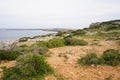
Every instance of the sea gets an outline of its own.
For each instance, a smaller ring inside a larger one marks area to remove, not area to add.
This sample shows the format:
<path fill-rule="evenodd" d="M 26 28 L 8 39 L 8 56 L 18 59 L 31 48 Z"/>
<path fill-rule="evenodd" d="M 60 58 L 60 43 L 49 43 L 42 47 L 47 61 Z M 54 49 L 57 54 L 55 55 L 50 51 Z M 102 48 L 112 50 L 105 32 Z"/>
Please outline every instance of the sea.
<path fill-rule="evenodd" d="M 22 37 L 32 37 L 40 35 L 44 35 L 52 33 L 57 33 L 53 31 L 49 31 L 37 30 L 23 30 L 19 29 L 21 30 L 15 29 L 17 30 L 7 29 L 0 29 L 0 41 L 11 40 L 16 40 Z"/>

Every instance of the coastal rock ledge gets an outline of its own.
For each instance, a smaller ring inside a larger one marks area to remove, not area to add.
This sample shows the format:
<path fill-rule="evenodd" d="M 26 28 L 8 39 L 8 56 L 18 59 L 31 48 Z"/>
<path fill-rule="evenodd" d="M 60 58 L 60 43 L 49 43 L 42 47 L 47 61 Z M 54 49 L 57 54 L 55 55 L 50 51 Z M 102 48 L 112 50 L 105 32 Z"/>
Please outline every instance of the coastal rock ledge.
<path fill-rule="evenodd" d="M 0 49 L 6 49 L 4 50 L 12 49 L 18 42 L 18 40 L 7 40 L 3 41 L 0 41 Z"/>

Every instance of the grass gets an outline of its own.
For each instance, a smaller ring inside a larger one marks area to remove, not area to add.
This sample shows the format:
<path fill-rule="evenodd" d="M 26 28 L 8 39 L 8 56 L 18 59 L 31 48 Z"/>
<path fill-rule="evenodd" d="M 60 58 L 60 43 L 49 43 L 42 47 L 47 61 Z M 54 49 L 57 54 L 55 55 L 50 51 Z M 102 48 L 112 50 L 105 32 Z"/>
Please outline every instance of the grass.
<path fill-rule="evenodd" d="M 98 33 L 94 35 L 84 35 L 79 37 L 88 38 L 101 38 L 99 39 L 105 38 L 109 38 L 116 37 L 120 37 L 120 32 L 112 32 L 108 33 Z"/>

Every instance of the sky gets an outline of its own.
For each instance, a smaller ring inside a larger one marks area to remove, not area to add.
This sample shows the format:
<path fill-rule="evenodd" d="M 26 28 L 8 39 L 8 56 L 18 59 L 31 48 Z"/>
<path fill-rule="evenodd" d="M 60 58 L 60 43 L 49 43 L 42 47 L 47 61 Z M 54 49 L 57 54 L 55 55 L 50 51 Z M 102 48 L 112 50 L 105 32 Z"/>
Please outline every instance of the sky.
<path fill-rule="evenodd" d="M 89 27 L 90 24 L 94 22 L 99 22 L 120 19 L 120 0 L 0 0 L 0 28 L 71 28 L 80 29 L 85 27 Z"/>

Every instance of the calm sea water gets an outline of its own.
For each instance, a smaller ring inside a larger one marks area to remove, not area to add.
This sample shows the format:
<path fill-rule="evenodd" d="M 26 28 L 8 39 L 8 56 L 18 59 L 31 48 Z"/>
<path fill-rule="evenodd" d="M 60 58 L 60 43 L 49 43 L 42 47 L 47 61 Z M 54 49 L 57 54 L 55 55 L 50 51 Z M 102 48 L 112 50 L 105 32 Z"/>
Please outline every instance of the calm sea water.
<path fill-rule="evenodd" d="M 0 41 L 9 40 L 22 38 L 20 37 L 33 37 L 34 36 L 47 34 L 52 33 L 56 33 L 54 32 L 49 31 L 35 30 L 4 30 L 0 29 Z"/>

